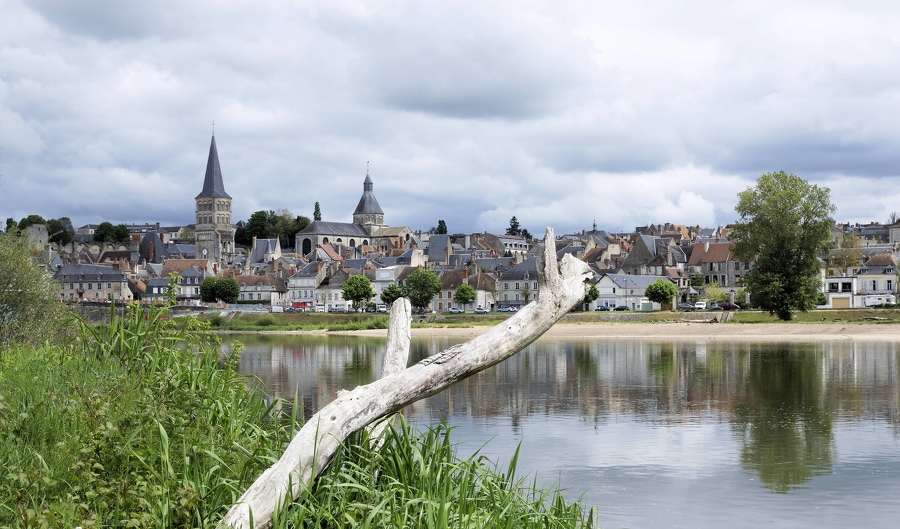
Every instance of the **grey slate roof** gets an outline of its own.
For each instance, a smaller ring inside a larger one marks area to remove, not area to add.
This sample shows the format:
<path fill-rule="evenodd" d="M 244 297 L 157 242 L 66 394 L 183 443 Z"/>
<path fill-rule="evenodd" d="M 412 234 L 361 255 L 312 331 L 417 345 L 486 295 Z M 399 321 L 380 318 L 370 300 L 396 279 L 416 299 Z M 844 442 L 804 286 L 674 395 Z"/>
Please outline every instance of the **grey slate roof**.
<path fill-rule="evenodd" d="M 368 233 L 361 225 L 350 223 L 346 223 L 322 221 L 313 221 L 297 234 L 297 236 L 304 235 L 316 235 L 341 236 L 348 236 L 370 238 Z"/>
<path fill-rule="evenodd" d="M 373 192 L 373 183 L 368 173 L 367 172 L 364 182 L 364 189 L 363 194 L 354 212 L 354 215 L 361 214 L 378 214 L 383 215 L 384 213 L 376 199 Z"/>
<path fill-rule="evenodd" d="M 53 275 L 53 279 L 63 282 L 88 281 L 119 282 L 127 280 L 123 271 L 113 267 L 100 265 L 78 264 L 69 264 L 63 266 Z"/>
<path fill-rule="evenodd" d="M 213 136 L 211 142 L 203 188 L 200 194 L 196 198 L 232 198 L 225 192 L 214 135 Z"/>

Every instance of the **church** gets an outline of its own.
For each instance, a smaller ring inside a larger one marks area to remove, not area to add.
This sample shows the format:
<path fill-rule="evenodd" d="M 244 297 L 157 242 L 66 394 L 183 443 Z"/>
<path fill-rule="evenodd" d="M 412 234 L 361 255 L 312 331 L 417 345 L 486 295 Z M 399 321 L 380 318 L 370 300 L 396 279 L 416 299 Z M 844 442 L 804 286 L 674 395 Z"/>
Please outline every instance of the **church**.
<path fill-rule="evenodd" d="M 351 253 L 361 256 L 373 251 L 387 253 L 395 249 L 408 249 L 412 236 L 412 231 L 407 227 L 394 228 L 386 225 L 384 221 L 384 214 L 374 194 L 374 186 L 368 171 L 363 184 L 363 193 L 352 216 L 353 223 L 314 221 L 295 235 L 295 251 L 306 256 L 318 246 L 329 244 L 349 249 Z"/>
<path fill-rule="evenodd" d="M 352 216 L 352 223 L 314 221 L 295 235 L 295 252 L 305 256 L 315 251 L 315 247 L 329 244 L 346 254 L 361 256 L 373 251 L 386 253 L 409 248 L 413 243 L 411 230 L 407 227 L 390 227 L 385 224 L 383 211 L 374 194 L 374 186 L 368 170 L 363 183 L 363 193 Z M 234 228 L 232 222 L 232 198 L 225 190 L 214 134 L 211 141 L 202 191 L 195 198 L 195 232 L 196 256 L 224 266 L 233 262 L 235 254 Z"/>

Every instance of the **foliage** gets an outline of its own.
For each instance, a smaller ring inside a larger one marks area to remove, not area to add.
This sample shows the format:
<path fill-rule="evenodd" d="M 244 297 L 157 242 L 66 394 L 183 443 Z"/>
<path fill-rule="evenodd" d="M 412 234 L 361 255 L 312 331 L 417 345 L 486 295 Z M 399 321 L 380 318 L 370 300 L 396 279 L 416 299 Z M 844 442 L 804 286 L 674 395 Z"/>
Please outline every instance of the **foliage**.
<path fill-rule="evenodd" d="M 720 286 L 717 281 L 709 284 L 704 287 L 704 297 L 710 300 L 720 302 L 726 301 L 728 297 L 727 295 Z"/>
<path fill-rule="evenodd" d="M 127 227 L 123 224 L 113 225 L 109 222 L 106 221 L 99 224 L 94 233 L 93 238 L 95 242 L 126 242 L 130 241 L 130 233 Z"/>
<path fill-rule="evenodd" d="M 660 279 L 647 286 L 645 293 L 650 301 L 661 304 L 669 304 L 673 303 L 674 298 L 677 293 L 677 289 L 671 281 L 664 279 Z"/>
<path fill-rule="evenodd" d="M 38 225 L 36 224 L 46 225 L 47 221 L 39 215 L 31 214 L 19 221 L 18 226 L 19 231 L 24 231 L 28 227 L 32 225 Z"/>
<path fill-rule="evenodd" d="M 458 457 L 450 428 L 441 423 L 420 433 L 407 426 L 399 415 L 398 423 L 387 428 L 380 438 L 383 442 L 373 442 L 365 432 L 352 436 L 340 450 L 330 468 L 312 487 L 303 488 L 297 501 L 282 515 L 284 527 L 385 527 L 406 529 L 421 528 L 539 528 L 546 529 L 591 527 L 591 515 L 577 503 L 567 504 L 559 489 L 540 490 L 515 475 L 519 453 L 517 449 L 507 467 L 499 469 L 477 453 L 465 461 Z"/>
<path fill-rule="evenodd" d="M 207 303 L 212 303 L 216 302 L 216 285 L 218 281 L 218 278 L 212 277 L 205 277 L 201 283 L 199 292 L 201 301 Z"/>
<path fill-rule="evenodd" d="M 440 219 L 436 228 L 434 228 L 433 233 L 440 234 L 447 234 L 448 232 L 446 224 L 444 220 Z"/>
<path fill-rule="evenodd" d="M 409 300 L 412 306 L 418 308 L 423 308 L 429 306 L 434 296 L 438 294 L 441 290 L 442 285 L 440 280 L 435 273 L 429 270 L 421 269 L 417 269 L 408 275 L 403 281 L 405 295 Z"/>
<path fill-rule="evenodd" d="M 287 210 L 283 209 L 277 212 L 273 210 L 262 210 L 254 212 L 250 217 L 240 234 L 235 233 L 235 242 L 250 247 L 254 236 L 258 239 L 279 239 L 282 248 L 293 247 L 293 242 L 296 234 L 308 225 L 310 221 L 307 217 L 299 216 L 295 217 Z"/>
<path fill-rule="evenodd" d="M 47 226 L 50 242 L 56 243 L 62 245 L 70 244 L 74 238 L 74 228 L 71 221 L 68 217 L 62 217 L 58 219 L 51 219 L 47 222 Z"/>
<path fill-rule="evenodd" d="M 207 277 L 201 282 L 200 289 L 200 300 L 207 303 L 213 303 L 219 301 L 230 304 L 237 303 L 240 292 L 240 286 L 234 278 L 225 278 Z"/>
<path fill-rule="evenodd" d="M 80 322 L 78 337 L 64 346 L 47 344 L 39 349 L 17 349 L 3 359 L 0 393 L 12 414 L 0 407 L 0 462 L 0 527 L 212 527 L 261 469 L 273 463 L 297 426 L 292 420 L 273 421 L 273 404 L 243 383 L 235 369 L 237 356 L 220 365 L 219 343 L 198 320 L 188 317 L 178 327 L 168 315 L 168 307 L 146 310 L 132 305 L 124 318 L 111 314 L 110 324 L 93 327 Z"/>
<path fill-rule="evenodd" d="M 17 224 L 14 219 L 10 217 L 6 219 L 5 232 L 11 234 L 16 229 L 17 225 Z"/>
<path fill-rule="evenodd" d="M 585 304 L 589 304 L 599 298 L 600 293 L 596 286 L 592 284 L 588 290 L 585 296 L 583 303 Z"/>
<path fill-rule="evenodd" d="M 342 286 L 342 293 L 344 299 L 352 302 L 354 309 L 358 309 L 364 306 L 374 298 L 375 294 L 370 281 L 365 275 L 352 275 L 346 280 Z"/>
<path fill-rule="evenodd" d="M 696 273 L 691 276 L 690 286 L 698 290 L 704 287 L 705 281 L 704 277 L 701 273 Z"/>
<path fill-rule="evenodd" d="M 322 219 L 320 204 L 317 200 L 314 205 L 313 220 L 317 221 L 321 221 Z"/>
<path fill-rule="evenodd" d="M 381 299 L 385 304 L 390 305 L 397 299 L 403 296 L 403 291 L 398 285 L 392 284 L 384 288 L 380 296 Z"/>
<path fill-rule="evenodd" d="M 237 302 L 240 292 L 240 286 L 234 278 L 228 277 L 230 278 L 220 278 L 216 284 L 216 298 L 228 304 Z"/>
<path fill-rule="evenodd" d="M 42 342 L 64 331 L 69 317 L 64 308 L 56 299 L 56 290 L 50 277 L 44 270 L 34 264 L 31 247 L 24 238 L 13 235 L 0 234 L 0 351 L 12 344 L 29 344 Z"/>
<path fill-rule="evenodd" d="M 506 231 L 506 235 L 510 235 L 517 236 L 521 235 L 521 228 L 519 222 L 515 215 L 509 220 L 509 225 Z"/>
<path fill-rule="evenodd" d="M 782 172 L 763 174 L 757 181 L 756 186 L 740 193 L 736 211 L 741 217 L 730 234 L 735 243 L 736 259 L 755 262 L 753 266 L 744 276 L 744 284 L 750 292 L 752 303 L 785 320 L 790 319 L 795 311 L 805 311 L 814 307 L 819 286 L 819 257 L 829 244 L 833 222 L 830 216 L 835 209 L 831 202 L 829 189 L 810 184 L 797 176 Z"/>
<path fill-rule="evenodd" d="M 462 306 L 472 302 L 476 299 L 476 291 L 470 284 L 460 284 L 454 292 L 453 297 L 454 302 Z"/>
<path fill-rule="evenodd" d="M 836 248 L 832 251 L 831 258 L 831 263 L 842 275 L 848 273 L 853 274 L 852 270 L 861 266 L 864 256 L 864 252 L 860 245 L 860 241 L 858 237 L 848 233 L 841 233 L 836 241 Z"/>

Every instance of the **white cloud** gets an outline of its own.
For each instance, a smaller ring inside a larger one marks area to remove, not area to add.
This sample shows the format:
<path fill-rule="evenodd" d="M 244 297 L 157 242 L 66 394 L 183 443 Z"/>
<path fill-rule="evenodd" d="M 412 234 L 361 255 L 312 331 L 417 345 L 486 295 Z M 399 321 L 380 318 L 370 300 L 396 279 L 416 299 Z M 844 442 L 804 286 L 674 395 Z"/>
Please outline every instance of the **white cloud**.
<path fill-rule="evenodd" d="M 651 222 L 715 225 L 733 221 L 736 196 L 764 172 L 784 169 L 831 188 L 839 220 L 884 220 L 894 208 L 890 183 L 900 175 L 897 132 L 900 61 L 895 33 L 900 7 L 888 2 L 765 2 L 750 4 L 675 2 L 452 2 L 331 2 L 289 3 L 148 2 L 124 13 L 99 0 L 72 8 L 67 1 L 7 2 L 0 28 L 0 166 L 3 178 L 0 217 L 70 216 L 76 224 L 106 220 L 192 222 L 194 197 L 200 188 L 214 119 L 226 188 L 234 198 L 235 218 L 246 218 L 257 209 L 286 209 L 309 216 L 317 200 L 329 219 L 348 220 L 359 197 L 367 160 L 388 222 L 425 230 L 444 218 L 452 231 L 503 231 L 514 214 L 534 234 L 551 224 L 559 232 L 587 229 L 595 219 L 601 229 L 628 229 Z"/>

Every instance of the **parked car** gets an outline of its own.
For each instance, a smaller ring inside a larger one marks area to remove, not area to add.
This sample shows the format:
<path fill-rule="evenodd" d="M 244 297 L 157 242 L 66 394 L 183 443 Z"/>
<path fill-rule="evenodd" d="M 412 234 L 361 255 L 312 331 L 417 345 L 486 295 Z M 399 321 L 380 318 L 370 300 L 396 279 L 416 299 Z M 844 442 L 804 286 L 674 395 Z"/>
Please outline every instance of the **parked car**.
<path fill-rule="evenodd" d="M 719 305 L 722 310 L 740 310 L 741 308 L 738 304 L 730 302 L 724 302 Z"/>
<path fill-rule="evenodd" d="M 502 306 L 496 311 L 501 312 L 516 312 L 516 308 L 509 306 Z"/>
<path fill-rule="evenodd" d="M 694 304 L 693 308 L 697 310 L 706 310 L 707 308 L 707 302 L 705 301 L 698 301 Z"/>
<path fill-rule="evenodd" d="M 678 310 L 692 310 L 694 309 L 694 305 L 684 302 L 686 303 L 681 303 L 677 306 Z"/>
<path fill-rule="evenodd" d="M 490 312 L 482 306 L 479 306 L 473 311 L 477 314 L 482 314 Z"/>
<path fill-rule="evenodd" d="M 614 308 L 615 311 L 628 311 L 629 309 L 629 307 L 625 305 L 619 305 Z"/>
<path fill-rule="evenodd" d="M 605 306 L 599 306 L 594 310 L 597 311 L 609 311 L 612 309 L 608 306 L 604 305 Z"/>
<path fill-rule="evenodd" d="M 458 307 L 451 307 L 448 312 L 451 313 L 456 314 L 461 313 L 464 311 Z"/>

